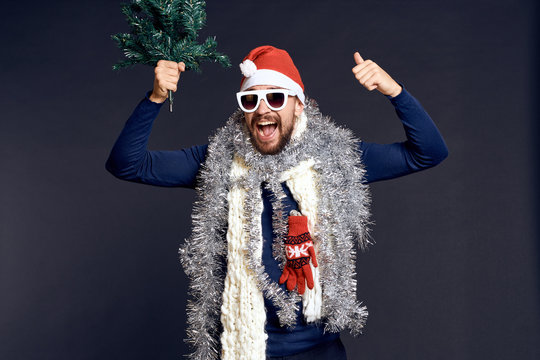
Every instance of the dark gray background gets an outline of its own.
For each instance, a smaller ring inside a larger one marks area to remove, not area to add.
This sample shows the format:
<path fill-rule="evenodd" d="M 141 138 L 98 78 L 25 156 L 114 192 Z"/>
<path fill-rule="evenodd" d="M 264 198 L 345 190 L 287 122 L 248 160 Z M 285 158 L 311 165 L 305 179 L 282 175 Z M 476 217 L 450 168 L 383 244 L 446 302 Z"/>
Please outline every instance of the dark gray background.
<path fill-rule="evenodd" d="M 231 56 L 234 67 L 226 70 L 215 64 L 204 64 L 202 74 L 184 73 L 173 114 L 162 110 L 151 137 L 151 149 L 174 149 L 204 142 L 235 108 L 235 95 L 241 78 L 237 65 L 251 48 L 268 43 L 288 50 L 301 72 L 308 95 L 319 101 L 320 109 L 367 141 L 385 143 L 404 140 L 403 131 L 390 103 L 382 94 L 365 90 L 352 77 L 353 52 L 358 49 L 365 59 L 373 59 L 420 100 L 443 133 L 451 154 L 447 160 L 435 168 L 403 178 L 372 184 L 375 246 L 358 258 L 358 294 L 370 311 L 366 332 L 359 339 L 343 335 L 350 359 L 539 359 L 539 283 L 538 210 L 538 134 L 536 100 L 538 94 L 537 9 L 534 1 L 387 1 L 215 1 L 207 2 L 208 24 L 200 38 L 216 34 L 220 50 Z M 104 170 L 104 163 L 114 141 L 134 107 L 152 85 L 153 69 L 142 65 L 116 73 L 110 67 L 123 57 L 109 35 L 128 30 L 118 1 L 94 1 L 12 2 L 2 7 L 1 105 L 0 298 L 0 359 L 172 359 L 184 354 L 186 279 L 177 258 L 177 248 L 190 231 L 190 208 L 195 194 L 190 190 L 161 188 L 118 181 Z"/>

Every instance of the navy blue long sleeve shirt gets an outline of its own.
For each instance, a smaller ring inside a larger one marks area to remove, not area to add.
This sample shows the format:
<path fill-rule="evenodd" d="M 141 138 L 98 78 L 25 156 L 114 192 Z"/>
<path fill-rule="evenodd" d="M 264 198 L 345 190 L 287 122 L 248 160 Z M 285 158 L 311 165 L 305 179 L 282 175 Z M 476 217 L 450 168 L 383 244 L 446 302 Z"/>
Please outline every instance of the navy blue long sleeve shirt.
<path fill-rule="evenodd" d="M 126 123 L 111 152 L 106 164 L 107 170 L 120 179 L 159 186 L 194 188 L 197 174 L 206 156 L 207 145 L 201 145 L 179 150 L 165 151 L 148 151 L 147 146 L 153 123 L 159 112 L 162 105 L 149 100 L 149 91 L 135 109 Z M 440 133 L 430 117 L 417 100 L 403 87 L 402 93 L 393 98 L 387 96 L 403 125 L 407 140 L 390 144 L 381 144 L 361 142 L 357 145 L 366 171 L 365 183 L 369 183 L 398 177 L 437 165 L 447 156 L 448 150 Z M 340 334 L 324 333 L 322 327 L 315 324 L 308 324 L 303 320 L 301 304 L 298 313 L 296 326 L 292 329 L 286 329 L 279 326 L 276 309 L 271 302 L 265 299 L 267 318 L 265 329 L 268 335 L 267 346 L 267 356 L 287 356 L 307 350 L 319 343 L 334 340 Z M 277 282 L 282 272 L 278 263 L 272 256 L 272 208 L 268 191 L 262 187 L 263 207 L 262 219 L 263 245 L 262 261 L 270 278 Z M 286 213 L 293 209 L 298 210 L 298 206 L 284 183 L 283 188 L 287 196 L 283 201 Z"/>

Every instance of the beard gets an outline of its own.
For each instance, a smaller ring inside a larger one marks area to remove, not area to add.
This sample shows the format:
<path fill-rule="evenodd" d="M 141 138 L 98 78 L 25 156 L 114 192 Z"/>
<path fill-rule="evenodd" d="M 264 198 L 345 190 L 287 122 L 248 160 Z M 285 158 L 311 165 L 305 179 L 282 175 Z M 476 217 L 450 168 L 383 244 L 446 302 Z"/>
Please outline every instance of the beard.
<path fill-rule="evenodd" d="M 265 115 L 261 116 L 253 117 L 251 121 L 251 126 L 247 126 L 250 134 L 250 141 L 257 151 L 264 155 L 273 155 L 277 154 L 282 151 L 284 147 L 288 144 L 292 136 L 294 128 L 294 121 L 288 121 L 288 126 L 283 124 L 279 116 Z M 279 131 L 279 138 L 277 143 L 273 145 L 266 144 L 259 141 L 255 133 L 258 131 L 257 125 L 254 125 L 260 120 L 265 120 L 263 119 L 275 121 L 277 125 L 277 131 Z"/>

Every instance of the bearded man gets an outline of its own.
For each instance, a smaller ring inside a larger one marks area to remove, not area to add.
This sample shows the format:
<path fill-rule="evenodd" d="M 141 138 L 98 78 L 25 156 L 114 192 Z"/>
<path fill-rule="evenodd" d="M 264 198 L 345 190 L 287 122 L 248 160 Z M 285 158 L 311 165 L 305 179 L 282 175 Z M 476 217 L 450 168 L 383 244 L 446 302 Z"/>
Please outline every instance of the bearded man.
<path fill-rule="evenodd" d="M 162 186 L 196 188 L 199 198 L 194 206 L 192 234 L 180 248 L 181 263 L 190 278 L 187 337 L 194 347 L 191 359 L 347 359 L 338 332 L 348 329 L 353 335 L 361 333 L 367 316 L 366 308 L 356 299 L 355 248 L 369 245 L 368 231 L 370 198 L 367 183 L 393 178 L 431 167 L 441 162 L 447 155 L 447 148 L 436 126 L 417 100 L 373 61 L 363 60 L 359 53 L 354 54 L 356 65 L 352 70 L 357 80 L 370 91 L 376 89 L 389 99 L 403 124 L 407 137 L 406 142 L 383 145 L 356 140 L 349 130 L 337 126 L 327 117 L 321 115 L 314 101 L 306 99 L 300 75 L 287 51 L 270 46 L 262 46 L 251 50 L 240 65 L 243 76 L 237 97 L 239 108 L 205 145 L 174 151 L 147 151 L 147 145 L 153 123 L 169 90 L 176 91 L 180 75 L 185 69 L 184 63 L 160 61 L 155 68 L 154 87 L 139 104 L 129 119 L 114 146 L 106 165 L 110 172 L 121 179 Z"/>

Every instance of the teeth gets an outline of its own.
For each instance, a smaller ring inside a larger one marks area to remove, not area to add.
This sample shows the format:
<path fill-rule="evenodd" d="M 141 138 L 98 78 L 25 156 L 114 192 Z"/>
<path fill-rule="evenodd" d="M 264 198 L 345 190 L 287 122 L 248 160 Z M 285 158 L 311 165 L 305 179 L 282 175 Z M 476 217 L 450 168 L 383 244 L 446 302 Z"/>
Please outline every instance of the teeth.
<path fill-rule="evenodd" d="M 259 122 L 258 125 L 260 126 L 271 125 L 276 124 L 276 122 L 270 121 L 261 121 L 263 122 Z"/>

